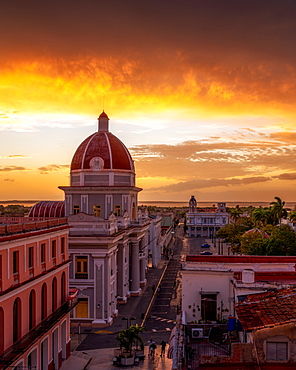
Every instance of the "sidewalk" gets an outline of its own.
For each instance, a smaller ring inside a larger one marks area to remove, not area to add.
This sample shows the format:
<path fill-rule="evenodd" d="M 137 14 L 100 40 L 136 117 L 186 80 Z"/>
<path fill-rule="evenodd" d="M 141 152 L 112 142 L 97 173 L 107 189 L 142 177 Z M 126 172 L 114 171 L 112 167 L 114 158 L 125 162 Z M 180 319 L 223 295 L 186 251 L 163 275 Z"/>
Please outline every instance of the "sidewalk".
<path fill-rule="evenodd" d="M 116 369 L 116 366 L 113 365 L 114 349 L 118 347 L 118 343 L 116 339 L 116 335 L 120 330 L 125 329 L 130 321 L 124 320 L 122 318 L 136 318 L 130 323 L 141 325 L 151 302 L 153 298 L 153 286 L 156 287 L 164 272 L 168 262 L 167 257 L 161 259 L 157 267 L 149 269 L 146 275 L 147 283 L 142 289 L 140 297 L 130 297 L 126 304 L 118 306 L 118 315 L 111 326 L 103 328 L 90 328 L 81 326 L 81 334 L 78 334 L 78 327 L 71 327 L 72 338 L 71 343 L 71 356 L 64 363 L 61 370 L 83 370 L 89 361 L 88 370 L 101 369 Z M 143 369 L 158 369 L 162 370 L 171 368 L 171 360 L 165 357 L 160 357 L 158 352 L 153 362 L 148 356 L 148 347 L 145 347 L 145 360 L 140 362 L 137 367 Z M 144 343 L 147 343 L 147 334 L 143 334 Z M 128 366 L 126 369 L 133 368 Z"/>
<path fill-rule="evenodd" d="M 61 369 L 64 370 L 83 370 L 85 366 L 89 363 L 86 370 L 115 370 L 118 366 L 114 366 L 112 360 L 114 356 L 114 348 L 109 348 L 107 349 L 103 349 L 89 350 L 81 352 L 76 351 L 72 353 L 68 360 L 64 363 Z M 171 369 L 172 365 L 172 360 L 168 359 L 166 356 L 160 357 L 159 353 L 157 353 L 154 360 L 148 357 L 148 346 L 146 346 L 144 350 L 145 352 L 145 359 L 140 361 L 138 366 L 125 366 L 124 369 L 131 369 L 156 370 L 167 370 Z"/>

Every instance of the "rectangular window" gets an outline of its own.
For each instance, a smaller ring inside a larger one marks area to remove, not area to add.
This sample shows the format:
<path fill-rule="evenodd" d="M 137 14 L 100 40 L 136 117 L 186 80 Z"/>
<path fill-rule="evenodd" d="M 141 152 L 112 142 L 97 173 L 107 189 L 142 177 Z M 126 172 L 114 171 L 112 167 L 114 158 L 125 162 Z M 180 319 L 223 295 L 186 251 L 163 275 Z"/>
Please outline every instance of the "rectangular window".
<path fill-rule="evenodd" d="M 92 210 L 93 215 L 97 217 L 101 217 L 101 206 L 99 205 L 93 205 Z"/>
<path fill-rule="evenodd" d="M 78 279 L 88 279 L 88 257 L 86 256 L 78 256 L 76 257 L 75 270 L 75 278 Z"/>
<path fill-rule="evenodd" d="M 266 345 L 266 360 L 269 361 L 287 361 L 288 359 L 288 343 L 286 342 L 267 342 Z"/>
<path fill-rule="evenodd" d="M 79 213 L 80 211 L 80 206 L 78 205 L 74 205 L 73 208 L 73 213 L 74 215 Z"/>
<path fill-rule="evenodd" d="M 62 237 L 61 240 L 61 254 L 65 254 L 65 237 Z"/>
<path fill-rule="evenodd" d="M 119 205 L 115 205 L 114 208 L 114 215 L 117 216 L 121 216 L 121 206 Z"/>
<path fill-rule="evenodd" d="M 45 263 L 45 243 L 42 243 L 41 246 L 41 263 Z"/>
<path fill-rule="evenodd" d="M 29 268 L 33 268 L 34 266 L 34 247 L 29 247 L 28 252 L 28 266 Z"/>
<path fill-rule="evenodd" d="M 14 251 L 13 254 L 13 274 L 15 274 L 19 273 L 19 251 Z"/>
<path fill-rule="evenodd" d="M 54 239 L 52 242 L 52 258 L 56 258 L 56 242 Z"/>

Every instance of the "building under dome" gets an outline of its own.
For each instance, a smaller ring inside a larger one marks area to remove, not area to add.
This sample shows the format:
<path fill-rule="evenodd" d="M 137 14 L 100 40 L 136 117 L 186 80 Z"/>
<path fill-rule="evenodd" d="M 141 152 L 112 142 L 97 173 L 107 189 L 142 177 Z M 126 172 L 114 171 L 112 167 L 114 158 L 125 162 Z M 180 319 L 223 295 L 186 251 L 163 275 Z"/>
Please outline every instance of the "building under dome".
<path fill-rule="evenodd" d="M 122 216 L 126 210 L 131 219 L 137 219 L 137 193 L 143 189 L 135 187 L 135 171 L 133 161 L 128 150 L 122 142 L 115 136 L 109 132 L 109 119 L 104 111 L 98 119 L 98 131 L 90 136 L 81 143 L 75 153 L 72 160 L 70 174 L 70 187 L 60 187 L 65 193 L 65 212 L 67 216 L 81 212 L 95 215 L 104 219 L 108 219 L 112 211 L 117 216 Z"/>
<path fill-rule="evenodd" d="M 160 258 L 159 246 L 150 240 L 152 234 L 155 241 L 161 239 L 160 235 L 154 235 L 160 232 L 161 217 L 152 223 L 156 231 L 148 233 L 151 226 L 147 211 L 138 211 L 138 194 L 142 189 L 135 186 L 135 170 L 132 158 L 128 150 L 122 142 L 109 131 L 109 118 L 104 111 L 98 118 L 98 131 L 87 138 L 79 145 L 73 157 L 70 170 L 70 186 L 59 186 L 65 195 L 65 214 L 71 227 L 69 235 L 69 249 L 72 261 L 70 268 L 70 287 L 78 289 L 78 297 L 79 303 L 74 312 L 72 320 L 79 322 L 87 321 L 95 325 L 104 326 L 112 323 L 113 319 L 117 314 L 117 304 L 126 302 L 131 295 L 140 295 L 141 287 L 146 284 L 146 272 L 148 268 L 148 255 L 149 247 Z"/>

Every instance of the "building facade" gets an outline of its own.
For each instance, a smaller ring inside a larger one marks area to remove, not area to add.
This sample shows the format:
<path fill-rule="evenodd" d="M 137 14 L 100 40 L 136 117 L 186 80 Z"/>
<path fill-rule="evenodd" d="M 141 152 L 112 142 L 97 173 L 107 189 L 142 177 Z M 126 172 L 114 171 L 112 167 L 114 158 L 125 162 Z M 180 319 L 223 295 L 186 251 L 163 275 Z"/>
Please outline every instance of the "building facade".
<path fill-rule="evenodd" d="M 157 253 L 157 247 L 150 242 L 158 239 L 157 228 L 151 234 L 152 240 L 149 236 L 150 221 L 147 211 L 138 211 L 138 194 L 142 189 L 136 187 L 135 181 L 136 175 L 133 161 L 129 152 L 123 143 L 109 131 L 109 118 L 103 111 L 98 120 L 98 131 L 84 140 L 77 149 L 71 162 L 70 181 L 70 186 L 60 186 L 65 195 L 65 214 L 71 227 L 69 237 L 69 248 L 72 262 L 70 270 L 70 287 L 77 288 L 79 292 L 78 297 L 79 302 L 73 314 L 74 321 L 91 323 L 93 325 L 110 325 L 117 314 L 117 304 L 126 302 L 131 295 L 139 295 L 142 287 L 146 284 L 146 272 L 148 268 L 149 249 Z M 154 261 L 156 265 L 158 256 Z"/>
<path fill-rule="evenodd" d="M 210 209 L 197 210 L 197 202 L 194 196 L 192 196 L 189 202 L 189 211 L 186 215 L 186 224 L 188 228 L 188 237 L 202 237 L 213 238 L 218 230 L 229 223 L 229 215 L 226 211 L 226 203 L 221 202 L 217 203 L 217 208 L 214 210 Z"/>
<path fill-rule="evenodd" d="M 128 298 L 132 295 L 140 295 L 142 288 L 146 283 L 146 273 L 149 266 L 149 257 L 152 266 L 156 266 L 161 256 L 161 218 L 157 217 L 152 220 L 149 216 L 147 210 L 138 210 L 138 194 L 142 189 L 136 187 L 136 177 L 134 163 L 128 150 L 122 142 L 109 131 L 109 119 L 104 111 L 98 118 L 98 131 L 86 138 L 78 147 L 72 159 L 70 170 L 70 186 L 59 186 L 64 193 L 64 201 L 58 202 L 39 202 L 31 210 L 29 216 L 34 217 L 66 217 L 70 226 L 69 237 L 69 250 L 71 262 L 69 276 L 70 287 L 78 290 L 78 304 L 73 311 L 71 318 L 73 322 L 99 326 L 110 325 L 118 312 L 117 305 L 126 303 Z"/>
<path fill-rule="evenodd" d="M 15 224 L 7 224 L 7 220 L 2 219 L 0 227 L 0 368 L 55 370 L 60 368 L 63 362 L 70 354 L 70 311 L 75 305 L 75 294 L 69 296 L 68 284 L 69 272 L 68 237 L 69 227 L 65 218 L 38 221 L 26 219 L 16 218 Z"/>

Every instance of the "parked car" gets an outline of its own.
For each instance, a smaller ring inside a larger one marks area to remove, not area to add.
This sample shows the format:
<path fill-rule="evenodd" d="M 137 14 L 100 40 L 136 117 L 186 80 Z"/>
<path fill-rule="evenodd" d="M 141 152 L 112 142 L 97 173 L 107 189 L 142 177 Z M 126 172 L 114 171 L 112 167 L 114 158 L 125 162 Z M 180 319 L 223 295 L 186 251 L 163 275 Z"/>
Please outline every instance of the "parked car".
<path fill-rule="evenodd" d="M 213 253 L 209 251 L 204 251 L 199 253 L 201 254 L 199 255 L 212 255 Z"/>
<path fill-rule="evenodd" d="M 208 248 L 211 246 L 209 244 L 205 243 L 200 246 L 203 248 Z"/>

